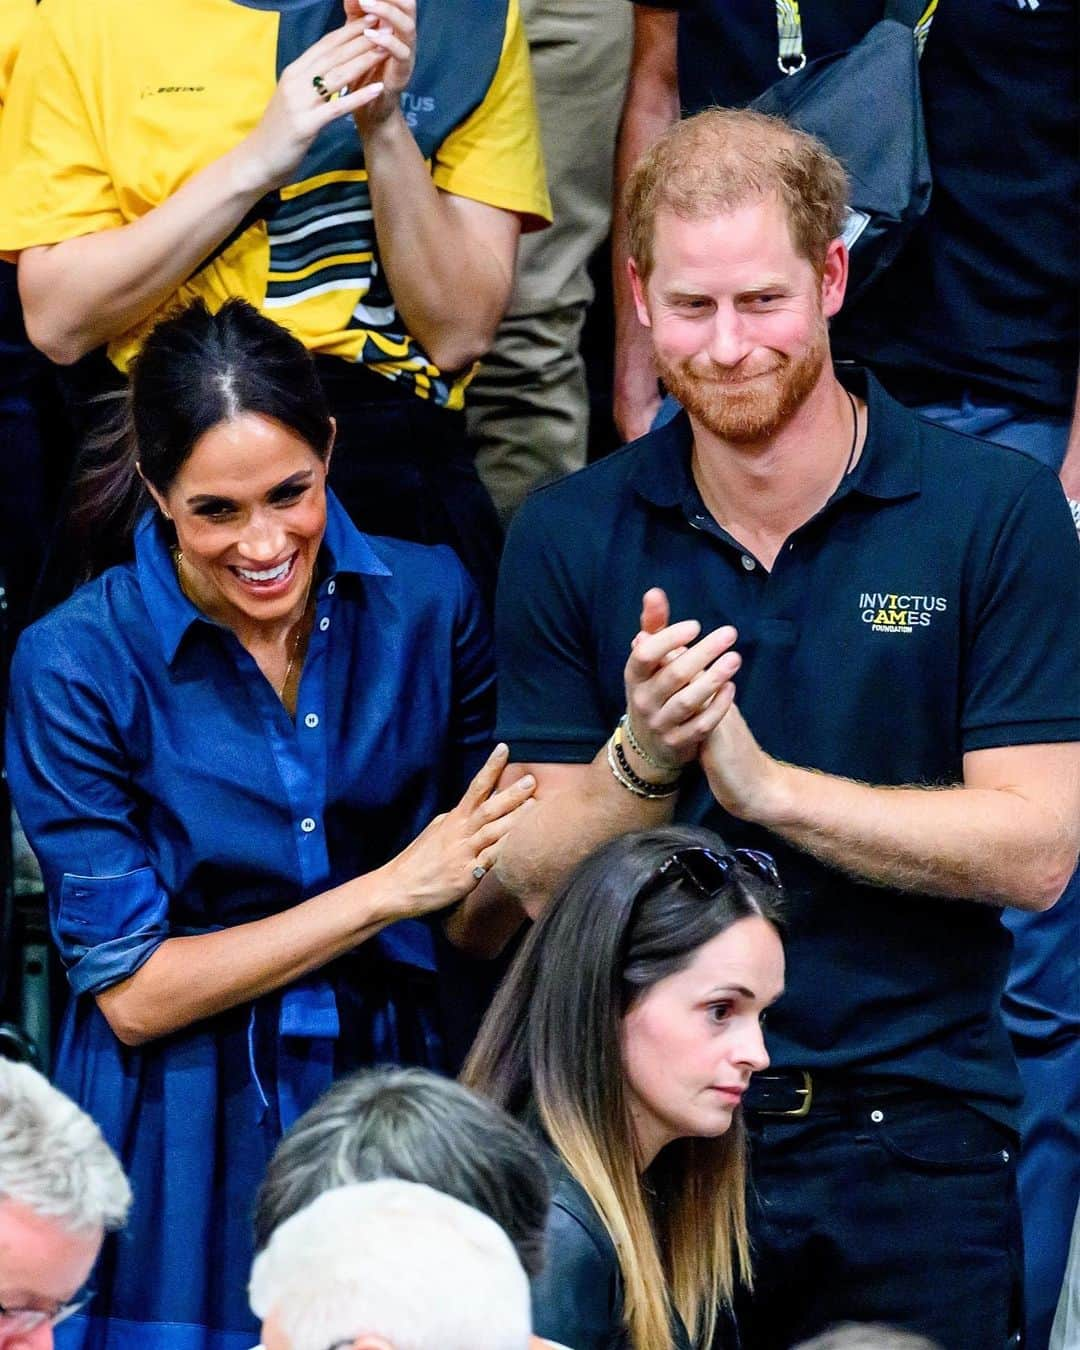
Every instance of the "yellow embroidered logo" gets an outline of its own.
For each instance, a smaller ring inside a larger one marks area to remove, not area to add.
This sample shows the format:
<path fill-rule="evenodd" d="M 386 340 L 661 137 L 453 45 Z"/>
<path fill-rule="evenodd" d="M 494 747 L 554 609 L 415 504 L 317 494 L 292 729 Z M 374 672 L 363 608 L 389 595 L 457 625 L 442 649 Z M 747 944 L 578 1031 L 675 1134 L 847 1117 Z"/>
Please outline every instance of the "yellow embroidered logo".
<path fill-rule="evenodd" d="M 879 592 L 860 594 L 861 620 L 875 632 L 902 633 L 910 634 L 916 627 L 930 627 L 934 614 L 946 611 L 948 602 L 944 597 L 924 595 Z"/>

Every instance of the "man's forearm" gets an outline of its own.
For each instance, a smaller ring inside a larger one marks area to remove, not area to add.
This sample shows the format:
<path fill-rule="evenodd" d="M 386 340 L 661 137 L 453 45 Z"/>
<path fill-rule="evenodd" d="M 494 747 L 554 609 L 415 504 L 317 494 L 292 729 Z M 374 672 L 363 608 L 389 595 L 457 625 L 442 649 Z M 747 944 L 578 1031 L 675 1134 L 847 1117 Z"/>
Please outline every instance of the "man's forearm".
<path fill-rule="evenodd" d="M 881 886 L 1032 910 L 1049 909 L 1064 888 L 1076 863 L 1076 831 L 1070 822 L 1050 819 L 1048 812 L 1013 791 L 963 786 L 939 789 L 875 787 L 788 765 L 778 765 L 779 781 L 770 807 L 754 816 L 757 821 L 816 858 L 854 876 Z"/>
<path fill-rule="evenodd" d="M 612 241 L 612 254 L 616 341 L 615 370 L 615 417 L 620 431 L 627 440 L 645 432 L 658 405 L 657 378 L 649 334 L 640 324 L 635 311 L 627 271 L 628 245 L 625 213 L 620 206 L 624 185 L 637 161 L 680 116 L 676 66 L 676 13 L 635 7 L 634 52 L 616 149 Z"/>
<path fill-rule="evenodd" d="M 25 251 L 19 263 L 19 286 L 30 339 L 53 361 L 68 365 L 103 343 L 127 331 L 153 312 L 203 261 L 265 192 L 265 186 L 252 172 L 240 147 L 218 158 L 147 215 L 125 225 Z"/>
<path fill-rule="evenodd" d="M 572 781 L 563 787 L 556 782 L 546 791 L 543 774 L 534 768 L 539 784 L 534 806 L 506 838 L 495 870 L 502 884 L 534 918 L 581 860 L 606 841 L 628 832 L 667 824 L 672 818 L 676 796 L 656 799 L 638 798 L 615 780 L 608 766 L 605 747 L 589 765 L 576 766 Z"/>
<path fill-rule="evenodd" d="M 441 370 L 456 370 L 470 365 L 488 349 L 506 306 L 511 288 L 518 226 L 511 214 L 505 212 L 510 247 L 475 233 L 452 199 L 437 189 L 413 135 L 399 111 L 364 132 L 365 155 L 380 259 L 397 309 L 407 329 Z"/>

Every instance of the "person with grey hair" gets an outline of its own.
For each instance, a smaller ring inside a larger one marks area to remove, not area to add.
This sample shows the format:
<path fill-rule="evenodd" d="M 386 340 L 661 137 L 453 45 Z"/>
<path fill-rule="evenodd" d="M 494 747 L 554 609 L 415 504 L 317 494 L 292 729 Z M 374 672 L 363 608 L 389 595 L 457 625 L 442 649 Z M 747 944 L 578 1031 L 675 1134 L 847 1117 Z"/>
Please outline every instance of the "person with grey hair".
<path fill-rule="evenodd" d="M 920 1335 L 904 1331 L 882 1323 L 844 1323 L 836 1326 L 809 1341 L 802 1342 L 795 1350 L 940 1350 L 939 1344 Z"/>
<path fill-rule="evenodd" d="M 29 1066 L 0 1059 L 0 1349 L 46 1350 L 53 1345 L 52 1328 L 81 1306 L 70 1301 L 86 1281 L 98 1253 L 104 1233 L 122 1226 L 131 1202 L 131 1190 L 118 1161 L 91 1118 Z"/>
<path fill-rule="evenodd" d="M 382 1068 L 358 1072 L 334 1084 L 282 1139 L 272 1158 L 258 1196 L 255 1215 L 255 1251 L 265 1249 L 277 1227 L 328 1189 L 353 1183 L 395 1178 L 434 1187 L 489 1216 L 507 1233 L 527 1274 L 532 1278 L 541 1270 L 549 1196 L 548 1182 L 531 1135 L 501 1109 L 457 1083 L 418 1068 Z"/>
<path fill-rule="evenodd" d="M 436 1350 L 527 1350 L 531 1342 L 529 1282 L 508 1237 L 493 1220 L 450 1196 L 426 1186 L 399 1180 L 382 1180 L 341 1187 L 325 1193 L 281 1225 L 254 1263 L 249 1291 L 253 1311 L 261 1319 L 264 1350 Z"/>

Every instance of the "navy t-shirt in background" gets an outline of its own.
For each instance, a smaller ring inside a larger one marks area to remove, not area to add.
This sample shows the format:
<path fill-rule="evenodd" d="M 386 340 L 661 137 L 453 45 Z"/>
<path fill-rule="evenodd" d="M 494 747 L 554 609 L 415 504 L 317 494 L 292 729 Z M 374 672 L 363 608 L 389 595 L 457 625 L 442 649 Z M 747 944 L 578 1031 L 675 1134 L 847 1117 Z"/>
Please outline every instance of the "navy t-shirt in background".
<path fill-rule="evenodd" d="M 957 400 L 967 391 L 981 402 L 1064 419 L 1072 412 L 1080 347 L 1080 157 L 1077 153 L 1078 99 L 1078 26 L 1075 0 L 943 0 L 937 7 L 921 64 L 923 103 L 935 187 L 929 212 L 890 274 L 833 322 L 833 353 L 868 364 L 896 397 L 909 404 Z M 679 95 L 686 114 L 713 104 L 743 105 L 779 78 L 775 10 L 770 0 L 650 0 L 654 7 L 679 11 Z M 811 0 L 800 8 L 807 58 L 848 48 L 884 15 L 884 0 Z"/>
<path fill-rule="evenodd" d="M 500 735 L 520 762 L 588 763 L 603 744 L 625 706 L 622 672 L 647 587 L 668 591 L 674 618 L 699 618 L 704 630 L 735 623 L 744 664 L 737 679 L 739 708 L 766 752 L 791 763 L 880 785 L 943 786 L 962 782 L 964 753 L 989 747 L 1080 740 L 1080 550 L 1058 482 L 1050 471 L 1025 456 L 922 422 L 853 370 L 843 380 L 869 396 L 869 433 L 862 457 L 822 513 L 792 534 L 769 572 L 709 517 L 689 473 L 690 427 L 685 415 L 584 471 L 533 494 L 513 523 L 504 554 L 497 609 Z M 776 854 L 789 896 L 788 990 L 770 1017 L 769 1049 L 775 1066 L 905 1077 L 957 1093 L 1011 1125 L 1020 1088 L 999 1005 L 1012 945 L 995 906 L 893 891 L 858 882 L 720 809 L 700 774 L 691 774 L 679 796 L 677 819 L 714 828 L 733 846 L 765 847 Z"/>

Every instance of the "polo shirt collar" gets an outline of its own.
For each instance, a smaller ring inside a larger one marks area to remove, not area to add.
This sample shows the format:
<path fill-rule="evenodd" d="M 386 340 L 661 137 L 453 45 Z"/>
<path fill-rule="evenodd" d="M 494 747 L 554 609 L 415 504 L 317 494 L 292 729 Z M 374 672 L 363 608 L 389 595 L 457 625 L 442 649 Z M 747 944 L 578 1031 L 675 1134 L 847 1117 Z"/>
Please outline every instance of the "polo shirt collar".
<path fill-rule="evenodd" d="M 845 364 L 837 367 L 837 377 L 846 388 L 865 398 L 868 406 L 868 433 L 858 464 L 843 486 L 842 496 L 852 492 L 888 501 L 919 494 L 921 479 L 921 449 L 917 416 L 891 398 L 868 370 Z M 700 498 L 691 470 L 692 428 L 687 414 L 681 410 L 671 422 L 650 432 L 633 444 L 638 448 L 637 461 L 630 475 L 630 484 L 637 494 L 657 507 L 700 510 Z"/>
<path fill-rule="evenodd" d="M 868 433 L 859 461 L 846 483 L 847 491 L 884 500 L 895 500 L 917 495 L 921 487 L 921 444 L 918 418 L 914 413 L 889 396 L 879 382 L 868 370 L 845 363 L 836 367 L 837 377 L 845 387 L 866 400 L 868 411 Z"/>
<path fill-rule="evenodd" d="M 171 665 L 184 638 L 192 625 L 199 622 L 217 626 L 190 601 L 180 587 L 172 554 L 172 545 L 157 510 L 146 511 L 136 526 L 134 543 L 138 583 L 166 663 Z M 327 522 L 320 555 L 323 566 L 322 585 L 341 575 L 372 576 L 390 576 L 391 571 L 352 522 L 332 491 L 327 489 Z"/>

